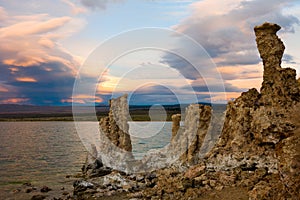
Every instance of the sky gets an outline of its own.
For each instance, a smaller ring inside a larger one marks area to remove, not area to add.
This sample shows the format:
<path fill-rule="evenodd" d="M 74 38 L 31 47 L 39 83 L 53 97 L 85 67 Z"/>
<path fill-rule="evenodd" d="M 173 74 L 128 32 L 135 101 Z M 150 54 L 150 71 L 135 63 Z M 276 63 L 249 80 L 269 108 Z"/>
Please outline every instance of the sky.
<path fill-rule="evenodd" d="M 254 87 L 259 90 L 262 80 L 263 68 L 255 43 L 254 26 L 267 22 L 278 23 L 282 28 L 278 34 L 287 47 L 281 67 L 293 67 L 300 75 L 300 2 L 296 0 L 200 0 L 34 0 L 21 1 L 13 0 L 0 0 L 0 104 L 61 105 L 77 104 L 82 105 L 107 104 L 108 99 L 129 93 L 129 104 L 169 104 L 203 102 L 224 103 L 237 97 L 243 92 Z"/>

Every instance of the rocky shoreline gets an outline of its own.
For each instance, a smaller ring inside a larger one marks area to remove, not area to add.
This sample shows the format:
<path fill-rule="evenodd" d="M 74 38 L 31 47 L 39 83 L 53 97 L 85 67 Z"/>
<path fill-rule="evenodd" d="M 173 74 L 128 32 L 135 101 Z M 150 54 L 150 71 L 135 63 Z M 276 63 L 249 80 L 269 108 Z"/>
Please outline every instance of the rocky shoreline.
<path fill-rule="evenodd" d="M 296 70 L 289 68 L 281 68 L 281 61 L 285 47 L 276 34 L 280 30 L 280 26 L 268 22 L 254 28 L 258 50 L 263 61 L 264 68 L 263 83 L 259 93 L 255 88 L 243 93 L 234 101 L 228 103 L 223 127 L 218 138 L 210 138 L 210 140 L 217 140 L 215 145 L 207 151 L 202 151 L 201 146 L 206 145 L 204 138 L 208 134 L 211 121 L 212 115 L 212 107 L 200 105 L 192 105 L 187 108 L 186 122 L 188 125 L 183 130 L 180 126 L 180 115 L 173 115 L 172 139 L 169 147 L 167 156 L 155 153 L 140 161 L 135 161 L 132 155 L 130 137 L 128 133 L 126 95 L 111 101 L 110 115 L 99 123 L 104 132 L 101 138 L 107 137 L 114 147 L 104 143 L 101 150 L 94 146 L 95 151 L 87 160 L 81 177 L 73 183 L 74 190 L 72 195 L 59 197 L 55 199 L 201 199 L 248 199 L 252 200 L 267 199 L 283 199 L 296 200 L 300 198 L 300 111 L 300 81 L 296 79 Z M 157 166 L 176 156 L 178 156 L 177 161 L 158 169 Z M 181 150 L 186 144 L 190 144 L 186 150 L 182 152 Z M 188 129 L 192 127 L 195 132 L 193 136 Z M 108 157 L 114 158 L 118 166 L 112 161 Z M 119 153 L 114 153 L 115 148 L 119 149 Z"/>

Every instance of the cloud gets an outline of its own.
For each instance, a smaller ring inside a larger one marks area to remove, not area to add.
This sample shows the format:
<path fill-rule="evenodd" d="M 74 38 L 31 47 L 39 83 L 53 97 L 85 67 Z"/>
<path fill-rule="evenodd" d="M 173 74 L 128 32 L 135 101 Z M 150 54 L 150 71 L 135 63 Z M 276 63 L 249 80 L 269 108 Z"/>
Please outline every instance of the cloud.
<path fill-rule="evenodd" d="M 141 87 L 134 91 L 135 94 L 144 95 L 174 95 L 174 92 L 170 90 L 173 88 L 169 86 L 157 85 L 147 84 L 149 85 L 143 85 L 145 86 Z"/>
<path fill-rule="evenodd" d="M 33 82 L 31 83 L 36 82 L 38 81 L 34 78 L 30 77 L 17 77 L 16 80 L 20 82 Z"/>
<path fill-rule="evenodd" d="M 7 18 L 7 14 L 4 8 L 0 6 L 0 22 L 6 20 Z"/>
<path fill-rule="evenodd" d="M 259 25 L 267 21 L 274 23 L 278 23 L 282 27 L 281 34 L 293 33 L 295 26 L 300 24 L 298 19 L 294 16 L 288 14 L 283 11 L 297 1 L 295 0 L 282 1 L 280 0 L 268 0 L 264 1 L 254 0 L 230 0 L 226 1 L 218 0 L 204 0 L 191 4 L 192 14 L 173 27 L 177 31 L 191 37 L 201 45 L 207 52 L 211 58 L 203 56 L 203 53 L 191 51 L 188 46 L 178 43 L 174 49 L 185 49 L 190 56 L 191 60 L 187 61 L 170 53 L 166 53 L 162 58 L 161 62 L 170 66 L 176 69 L 186 78 L 191 80 L 191 84 L 194 90 L 200 93 L 209 92 L 214 95 L 214 100 L 221 98 L 223 92 L 222 84 L 224 84 L 226 93 L 232 98 L 241 92 L 247 90 L 244 84 L 240 84 L 245 80 L 260 81 L 262 74 L 261 60 L 256 47 L 254 31 L 253 30 L 254 26 Z M 284 61 L 289 63 L 293 62 L 293 58 L 289 55 L 284 55 Z M 196 63 L 201 69 L 197 70 L 189 63 Z M 219 73 L 223 76 L 223 83 L 217 78 Z M 207 84 L 212 91 L 209 91 Z M 215 62 L 215 67 L 211 62 Z M 207 83 L 203 83 L 206 78 Z M 237 82 L 233 81 L 237 78 Z M 184 85 L 181 89 L 185 89 Z"/>
<path fill-rule="evenodd" d="M 260 58 L 258 57 L 257 50 L 255 49 L 251 49 L 249 50 L 243 50 L 236 52 L 229 52 L 223 53 L 219 58 L 218 56 L 217 65 L 220 66 L 232 66 L 251 65 L 257 64 L 260 62 Z"/>
<path fill-rule="evenodd" d="M 247 65 L 238 67 L 233 65 L 234 66 L 229 66 L 219 67 L 218 69 L 220 73 L 221 73 L 224 80 L 229 81 L 227 80 L 244 79 L 254 79 L 261 78 L 263 73 L 263 68 L 259 65 Z"/>
<path fill-rule="evenodd" d="M 187 52 L 190 54 L 189 59 L 191 60 L 187 60 L 172 53 L 166 53 L 162 56 L 161 63 L 162 63 L 173 68 L 178 70 L 182 76 L 183 76 L 188 79 L 195 80 L 209 74 L 214 76 L 212 72 L 214 71 L 216 66 L 215 65 L 205 51 L 201 51 L 197 52 Z M 186 50 L 189 51 L 189 47 L 187 46 L 180 47 Z M 198 65 L 196 66 L 192 65 L 191 63 Z"/>
<path fill-rule="evenodd" d="M 119 3 L 127 1 L 125 0 L 80 0 L 81 4 L 93 10 L 105 10 L 107 8 L 108 4 L 113 3 Z M 179 3 L 191 3 L 195 1 L 196 0 L 163 0 L 164 2 Z M 142 1 L 148 2 L 152 2 L 152 3 L 156 1 L 159 2 L 156 0 L 144 0 Z M 179 12 L 173 13 L 173 16 L 174 15 L 178 15 L 178 14 L 182 15 L 183 14 Z M 179 5 L 181 4 L 177 4 Z"/>
<path fill-rule="evenodd" d="M 3 104 L 15 104 L 28 103 L 28 100 L 30 99 L 26 98 L 8 98 L 10 99 L 1 100 L 0 98 L 0 103 Z"/>
<path fill-rule="evenodd" d="M 75 95 L 67 99 L 62 99 L 61 102 L 64 103 L 70 103 L 83 104 L 100 103 L 106 103 L 108 102 L 104 102 L 103 98 L 100 97 L 96 95 L 95 96 L 89 95 L 85 95 L 81 94 L 83 95 Z"/>
<path fill-rule="evenodd" d="M 138 90 L 133 91 L 129 97 L 129 103 L 133 105 L 165 104 L 187 104 L 201 102 L 208 102 L 211 96 L 209 93 L 205 92 L 204 91 L 200 92 L 193 90 L 193 88 L 187 86 L 185 87 L 180 87 L 169 85 L 148 84 L 141 87 L 137 89 Z M 114 96 L 118 96 L 118 93 L 117 95 Z"/>
<path fill-rule="evenodd" d="M 0 80 L 5 80 L 5 86 L 9 86 L 8 91 L 4 96 L 0 96 L 1 103 L 7 99 L 16 99 L 20 98 L 25 99 L 27 103 L 41 105 L 46 105 L 48 104 L 57 105 L 61 104 L 61 99 L 68 99 L 72 94 L 72 90 L 75 78 L 70 70 L 65 70 L 69 68 L 62 63 L 57 62 L 55 63 L 41 63 L 40 65 L 28 66 L 27 67 L 13 66 L 18 68 L 18 71 L 12 71 L 12 66 L 4 64 L 0 65 Z M 48 70 L 50 67 L 51 71 Z"/>
<path fill-rule="evenodd" d="M 42 0 L 44 1 L 36 0 L 16 1 L 14 0 L 10 1 L 4 0 L 0 0 L 0 5 L 6 9 L 8 13 L 16 15 L 22 15 L 26 16 L 39 14 L 46 13 L 51 16 L 56 17 L 60 17 L 68 15 L 70 15 L 74 16 L 83 13 L 86 9 L 85 7 L 80 4 L 79 0 Z"/>
<path fill-rule="evenodd" d="M 55 62 L 60 62 L 65 64 L 70 70 L 75 71 L 79 64 L 75 58 L 59 45 L 59 40 L 69 35 L 70 31 L 66 30 L 77 20 L 66 16 L 62 17 L 54 18 L 44 14 L 39 14 L 37 15 L 32 15 L 19 20 L 20 16 L 11 16 L 7 23 L 6 27 L 0 29 L 0 51 L 3 52 L 0 56 L 2 63 L 8 65 L 23 66 L 23 67 L 35 65 L 39 65 L 40 63 Z M 78 26 L 81 26 L 80 22 Z"/>
<path fill-rule="evenodd" d="M 93 10 L 104 10 L 106 9 L 108 4 L 111 3 L 119 3 L 125 1 L 123 0 L 81 0 L 81 3 L 85 6 Z"/>
<path fill-rule="evenodd" d="M 0 103 L 25 103 L 43 105 L 52 105 L 71 104 L 72 97 L 73 86 L 77 72 L 82 60 L 73 55 L 61 45 L 64 40 L 80 30 L 86 25 L 86 21 L 79 14 L 87 12 L 87 8 L 82 5 L 79 1 L 65 0 L 46 0 L 41 3 L 37 0 L 29 0 L 25 2 L 10 1 L 3 3 L 4 7 L 0 7 L 0 80 L 0 93 L 6 95 L 0 95 Z M 92 98 L 78 96 L 73 99 L 78 102 L 92 103 Z M 103 101 L 98 95 L 96 99 L 97 104 Z M 80 78 L 87 79 L 96 79 L 85 75 Z M 89 85 L 93 88 L 93 85 Z"/>
<path fill-rule="evenodd" d="M 65 16 L 53 16 L 41 13 L 37 14 L 27 14 L 16 12 L 14 15 L 0 7 L 0 16 L 6 16 L 2 22 L 4 27 L 0 29 L 0 80 L 2 80 L 0 87 L 1 92 L 5 92 L 5 96 L 1 94 L 0 99 L 0 103 L 26 103 L 42 105 L 50 104 L 57 105 L 61 104 L 61 99 L 67 99 L 71 96 L 76 73 L 80 64 L 75 57 L 60 45 L 60 41 L 78 30 L 84 25 L 84 21 L 80 20 L 75 17 Z M 13 2 L 9 2 L 6 7 L 13 6 Z"/>
<path fill-rule="evenodd" d="M 8 92 L 9 90 L 5 87 L 1 85 L 0 86 L 0 92 Z"/>
<path fill-rule="evenodd" d="M 212 93 L 219 92 L 224 92 L 224 87 L 223 89 L 222 84 L 215 83 L 215 84 L 210 83 L 208 87 L 207 83 L 202 79 L 199 79 L 192 82 L 191 86 L 195 92 L 214 92 Z M 226 92 L 242 92 L 246 89 L 244 88 L 239 88 L 229 83 L 224 83 L 225 91 Z M 190 90 L 190 86 L 183 86 L 182 89 L 185 89 Z"/>
<path fill-rule="evenodd" d="M 61 18 L 56 18 L 37 22 L 36 20 L 20 22 L 1 29 L 0 32 L 0 36 L 1 38 L 8 37 L 18 37 L 26 35 L 44 34 L 55 30 L 69 22 L 72 19 L 69 17 L 59 17 Z"/>
<path fill-rule="evenodd" d="M 280 24 L 283 27 L 281 33 L 293 33 L 295 25 L 299 25 L 299 21 L 295 16 L 289 15 L 284 13 L 284 9 L 296 1 L 290 0 L 286 1 L 276 0 L 268 0 L 264 1 L 254 0 L 249 1 L 239 0 L 231 0 L 227 1 L 217 0 L 213 1 L 209 0 L 204 0 L 191 5 L 192 10 L 192 14 L 181 22 L 181 23 L 173 27 L 175 30 L 190 36 L 203 46 L 218 66 L 230 66 L 234 65 L 238 66 L 243 65 L 258 64 L 260 60 L 256 49 L 255 38 L 253 27 L 267 21 Z M 184 73 L 191 79 L 195 79 L 193 69 L 188 65 L 175 59 L 170 59 L 170 55 L 165 55 L 164 61 Z M 200 63 L 202 61 L 198 59 Z"/>
<path fill-rule="evenodd" d="M 86 9 L 82 7 L 77 5 L 70 0 L 62 0 L 63 2 L 69 6 L 70 6 L 72 14 L 77 15 L 77 14 L 86 13 L 87 11 Z"/>
<path fill-rule="evenodd" d="M 296 64 L 295 60 L 294 62 L 294 57 L 292 55 L 288 54 L 284 54 L 282 61 L 288 64 Z"/>

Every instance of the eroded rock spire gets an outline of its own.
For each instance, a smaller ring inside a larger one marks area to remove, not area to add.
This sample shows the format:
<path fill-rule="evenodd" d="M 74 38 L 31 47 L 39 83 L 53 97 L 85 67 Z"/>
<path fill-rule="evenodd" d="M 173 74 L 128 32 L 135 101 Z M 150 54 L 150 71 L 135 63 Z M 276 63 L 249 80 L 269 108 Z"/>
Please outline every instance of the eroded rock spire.
<path fill-rule="evenodd" d="M 131 141 L 129 133 L 129 127 L 128 122 L 129 110 L 127 100 L 127 94 L 118 98 L 110 100 L 110 107 L 109 116 L 101 119 L 100 121 L 100 125 L 103 131 L 113 144 L 122 149 L 131 152 L 132 148 Z"/>
<path fill-rule="evenodd" d="M 296 79 L 296 70 L 289 68 L 281 68 L 281 62 L 285 48 L 284 44 L 276 34 L 281 28 L 279 25 L 270 23 L 265 23 L 261 25 L 254 28 L 255 32 L 258 50 L 263 61 L 264 68 L 263 81 L 261 89 L 261 95 L 262 97 L 260 102 L 262 105 L 285 106 L 290 106 L 293 101 L 299 101 L 299 84 Z"/>

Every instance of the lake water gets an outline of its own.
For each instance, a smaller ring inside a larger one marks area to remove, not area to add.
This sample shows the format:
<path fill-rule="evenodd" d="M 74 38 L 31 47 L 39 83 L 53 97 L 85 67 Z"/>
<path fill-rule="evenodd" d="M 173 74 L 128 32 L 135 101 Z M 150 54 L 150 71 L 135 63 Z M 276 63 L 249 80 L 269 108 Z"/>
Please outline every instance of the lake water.
<path fill-rule="evenodd" d="M 8 199 L 12 194 L 13 190 L 25 182 L 30 182 L 38 186 L 46 185 L 53 188 L 59 188 L 68 185 L 72 186 L 72 180 L 66 178 L 66 175 L 72 175 L 79 173 L 86 156 L 86 151 L 81 142 L 78 136 L 73 122 L 0 122 L 0 199 Z M 142 157 L 148 150 L 153 149 L 161 148 L 169 143 L 171 135 L 171 123 L 153 122 L 130 122 L 130 131 L 132 135 L 133 154 L 138 159 Z M 85 127 L 89 127 L 89 123 L 98 123 L 96 122 L 80 122 Z"/>

